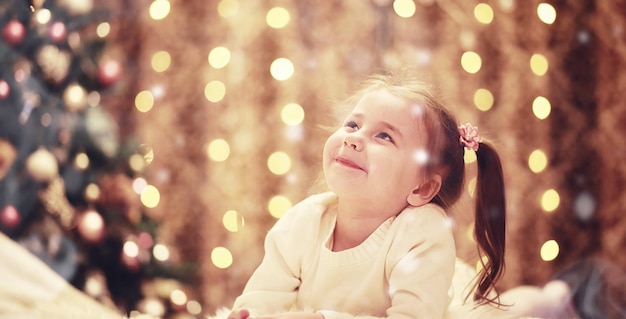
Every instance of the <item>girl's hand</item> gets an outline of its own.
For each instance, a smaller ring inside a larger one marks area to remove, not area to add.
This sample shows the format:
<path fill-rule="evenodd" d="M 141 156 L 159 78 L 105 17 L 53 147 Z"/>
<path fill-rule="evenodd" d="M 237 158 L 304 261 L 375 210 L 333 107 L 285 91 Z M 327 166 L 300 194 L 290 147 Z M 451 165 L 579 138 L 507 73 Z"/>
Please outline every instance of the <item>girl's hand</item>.
<path fill-rule="evenodd" d="M 324 319 L 324 316 L 319 313 L 301 312 L 284 312 L 286 313 L 281 313 L 273 315 L 255 317 L 252 319 Z"/>
<path fill-rule="evenodd" d="M 249 311 L 246 309 L 236 309 L 238 310 L 234 310 L 228 315 L 228 319 L 248 319 L 250 315 Z"/>

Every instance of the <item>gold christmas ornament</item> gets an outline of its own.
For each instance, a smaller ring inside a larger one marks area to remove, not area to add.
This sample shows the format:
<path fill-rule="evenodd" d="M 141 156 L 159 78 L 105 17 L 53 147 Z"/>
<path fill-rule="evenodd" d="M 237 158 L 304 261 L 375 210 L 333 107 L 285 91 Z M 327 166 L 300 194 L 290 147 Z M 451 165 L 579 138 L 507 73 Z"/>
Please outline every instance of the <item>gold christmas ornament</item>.
<path fill-rule="evenodd" d="M 58 176 L 58 164 L 56 159 L 51 152 L 44 148 L 40 148 L 33 153 L 27 158 L 26 163 L 26 169 L 29 174 L 35 181 L 40 182 L 49 182 Z"/>
<path fill-rule="evenodd" d="M 47 187 L 39 192 L 39 197 L 46 211 L 56 218 L 65 229 L 70 229 L 74 227 L 75 223 L 75 211 L 65 195 L 65 189 L 63 179 L 59 176 L 57 176 L 49 183 Z"/>
<path fill-rule="evenodd" d="M 41 68 L 44 78 L 56 84 L 60 83 L 67 77 L 71 59 L 71 53 L 59 49 L 53 45 L 44 45 L 39 51 L 36 56 L 36 62 Z"/>

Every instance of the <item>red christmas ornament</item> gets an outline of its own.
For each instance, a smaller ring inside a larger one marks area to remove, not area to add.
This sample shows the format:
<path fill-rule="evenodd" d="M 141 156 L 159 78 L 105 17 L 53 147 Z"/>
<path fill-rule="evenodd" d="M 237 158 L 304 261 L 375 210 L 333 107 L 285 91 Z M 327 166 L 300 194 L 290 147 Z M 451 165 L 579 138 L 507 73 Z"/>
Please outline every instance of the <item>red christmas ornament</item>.
<path fill-rule="evenodd" d="M 9 84 L 4 80 L 0 80 L 0 99 L 3 99 L 9 96 L 10 90 Z"/>
<path fill-rule="evenodd" d="M 50 27 L 48 31 L 49 35 L 53 42 L 58 42 L 66 38 L 67 32 L 65 24 L 61 22 L 54 22 Z"/>
<path fill-rule="evenodd" d="M 100 242 L 103 238 L 105 233 L 105 225 L 104 221 L 102 217 L 99 213 L 94 210 L 88 210 L 78 217 L 78 221 L 77 228 L 79 233 L 85 240 L 89 242 L 96 243 Z"/>
<path fill-rule="evenodd" d="M 14 206 L 10 205 L 9 205 L 4 208 L 0 214 L 0 220 L 2 224 L 8 228 L 13 228 L 20 224 L 21 219 L 18 211 Z"/>
<path fill-rule="evenodd" d="M 121 75 L 122 69 L 120 65 L 117 61 L 112 60 L 108 60 L 99 64 L 98 72 L 97 76 L 100 83 L 106 86 L 110 85 L 114 83 L 119 79 Z"/>
<path fill-rule="evenodd" d="M 26 35 L 26 31 L 24 25 L 17 20 L 10 20 L 5 26 L 2 31 L 3 37 L 8 44 L 14 45 L 22 41 Z"/>

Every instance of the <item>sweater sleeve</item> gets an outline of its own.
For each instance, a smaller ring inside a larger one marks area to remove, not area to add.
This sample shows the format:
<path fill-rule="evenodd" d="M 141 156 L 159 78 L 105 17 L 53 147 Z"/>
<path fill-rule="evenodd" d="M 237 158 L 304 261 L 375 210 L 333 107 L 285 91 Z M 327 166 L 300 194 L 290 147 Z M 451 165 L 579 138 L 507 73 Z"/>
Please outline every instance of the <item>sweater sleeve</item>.
<path fill-rule="evenodd" d="M 320 217 L 324 210 L 325 206 L 319 203 L 320 198 L 313 197 L 297 204 L 278 220 L 266 235 L 264 244 L 265 254 L 261 263 L 249 279 L 243 292 L 235 301 L 233 309 L 248 309 L 253 316 L 272 314 L 289 311 L 295 304 L 300 283 L 301 267 L 305 251 L 310 251 L 319 227 Z"/>

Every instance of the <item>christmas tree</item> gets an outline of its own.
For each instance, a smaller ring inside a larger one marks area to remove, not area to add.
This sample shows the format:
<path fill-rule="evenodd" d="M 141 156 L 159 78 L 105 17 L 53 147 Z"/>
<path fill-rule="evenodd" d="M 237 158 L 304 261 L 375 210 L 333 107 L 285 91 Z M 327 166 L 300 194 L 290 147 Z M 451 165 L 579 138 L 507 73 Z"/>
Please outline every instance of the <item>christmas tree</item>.
<path fill-rule="evenodd" d="M 115 118 L 101 102 L 103 96 L 119 91 L 119 79 L 123 76 L 121 63 L 105 56 L 108 30 L 107 11 L 96 7 L 91 0 L 41 0 L 37 1 L 9 0 L 0 4 L 0 230 L 34 254 L 69 282 L 97 300 L 127 313 L 134 310 L 159 316 L 200 313 L 199 303 L 189 305 L 189 289 L 185 282 L 193 279 L 194 266 L 176 264 L 169 248 L 158 241 L 158 222 L 149 217 L 145 210 L 158 205 L 159 195 L 148 183 L 144 172 L 151 159 L 150 150 L 130 134 L 121 134 Z"/>

